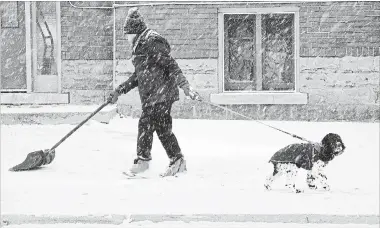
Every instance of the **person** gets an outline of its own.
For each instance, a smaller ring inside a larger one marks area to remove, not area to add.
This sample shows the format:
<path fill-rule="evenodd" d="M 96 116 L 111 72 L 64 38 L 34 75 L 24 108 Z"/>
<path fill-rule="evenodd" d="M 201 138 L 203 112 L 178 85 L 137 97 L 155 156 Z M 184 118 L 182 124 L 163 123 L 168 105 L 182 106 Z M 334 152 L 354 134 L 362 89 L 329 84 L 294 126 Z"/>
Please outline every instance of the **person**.
<path fill-rule="evenodd" d="M 171 48 L 167 40 L 155 31 L 148 28 L 137 7 L 129 9 L 124 25 L 124 33 L 132 47 L 132 62 L 135 68 L 134 72 L 130 78 L 118 86 L 110 95 L 107 100 L 111 103 L 116 103 L 120 94 L 125 94 L 134 88 L 138 87 L 142 108 L 142 113 L 138 123 L 137 156 L 132 167 L 129 171 L 129 175 L 135 175 L 145 171 L 149 168 L 149 162 L 152 158 L 151 153 L 154 131 L 156 133 L 164 148 L 170 161 L 167 170 L 160 176 L 173 176 L 180 172 L 186 171 L 186 162 L 176 137 L 172 131 L 172 123 L 171 110 L 173 103 L 179 99 L 179 87 L 183 90 L 186 96 L 194 100 L 201 100 L 199 94 L 193 90 L 177 63 L 170 54 Z"/>

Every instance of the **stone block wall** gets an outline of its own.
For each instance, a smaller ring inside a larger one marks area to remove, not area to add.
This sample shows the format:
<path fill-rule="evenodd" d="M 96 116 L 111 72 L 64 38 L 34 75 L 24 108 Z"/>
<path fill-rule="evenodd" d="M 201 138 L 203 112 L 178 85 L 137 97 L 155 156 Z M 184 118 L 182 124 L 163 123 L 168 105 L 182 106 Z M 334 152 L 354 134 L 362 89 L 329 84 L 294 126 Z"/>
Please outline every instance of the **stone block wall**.
<path fill-rule="evenodd" d="M 380 56 L 375 57 L 313 58 L 300 58 L 300 65 L 299 85 L 301 93 L 308 93 L 308 105 L 229 105 L 225 106 L 255 119 L 278 120 L 328 121 L 334 120 L 341 121 L 380 121 L 380 93 L 379 89 L 380 79 Z M 211 93 L 218 93 L 217 60 L 193 60 L 183 59 L 178 62 L 189 82 L 207 101 Z M 185 99 L 182 90 L 180 100 L 173 106 L 173 116 L 177 118 L 200 118 L 223 119 L 240 119 L 242 118 L 218 108 L 205 103 L 201 103 Z M 130 116 L 137 117 L 141 114 L 139 98 L 136 88 L 134 91 L 121 97 L 118 104 L 120 113 Z M 119 72 L 125 75 L 131 75 L 133 68 L 124 60 L 124 68 L 120 67 Z M 124 76 L 123 80 L 129 77 Z"/>
<path fill-rule="evenodd" d="M 113 81 L 113 65 L 112 60 L 74 60 L 76 61 L 62 60 L 62 93 L 70 93 L 70 104 L 96 104 L 103 103 L 106 99 L 107 96 L 112 89 Z"/>

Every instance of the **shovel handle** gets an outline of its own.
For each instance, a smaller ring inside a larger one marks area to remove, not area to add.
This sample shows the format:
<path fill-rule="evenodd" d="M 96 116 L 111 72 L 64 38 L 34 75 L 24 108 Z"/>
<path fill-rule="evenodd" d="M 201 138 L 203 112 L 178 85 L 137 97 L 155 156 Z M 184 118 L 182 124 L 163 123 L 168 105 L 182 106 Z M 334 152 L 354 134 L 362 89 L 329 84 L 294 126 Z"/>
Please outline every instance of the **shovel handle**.
<path fill-rule="evenodd" d="M 53 151 L 55 149 L 71 135 L 77 130 L 90 119 L 106 106 L 110 103 L 112 102 L 110 101 L 108 101 L 104 103 L 92 113 L 84 120 L 80 123 L 73 129 L 67 134 L 58 142 L 49 150 Z"/>

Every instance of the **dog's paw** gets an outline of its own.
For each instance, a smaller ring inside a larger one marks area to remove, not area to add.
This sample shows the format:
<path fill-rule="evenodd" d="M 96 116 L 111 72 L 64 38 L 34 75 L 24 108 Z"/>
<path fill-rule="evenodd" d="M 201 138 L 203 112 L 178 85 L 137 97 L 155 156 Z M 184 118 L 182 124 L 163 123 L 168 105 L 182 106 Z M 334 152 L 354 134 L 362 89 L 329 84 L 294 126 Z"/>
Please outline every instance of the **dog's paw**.
<path fill-rule="evenodd" d="M 304 191 L 300 189 L 295 189 L 295 193 L 303 193 Z"/>
<path fill-rule="evenodd" d="M 312 185 L 310 184 L 308 185 L 309 189 L 314 190 L 318 189 L 317 188 L 317 186 L 316 185 Z"/>
<path fill-rule="evenodd" d="M 326 185 L 321 188 L 326 191 L 330 191 L 330 186 L 328 185 Z"/>
<path fill-rule="evenodd" d="M 272 190 L 271 186 L 267 184 L 264 184 L 265 189 L 269 191 Z"/>

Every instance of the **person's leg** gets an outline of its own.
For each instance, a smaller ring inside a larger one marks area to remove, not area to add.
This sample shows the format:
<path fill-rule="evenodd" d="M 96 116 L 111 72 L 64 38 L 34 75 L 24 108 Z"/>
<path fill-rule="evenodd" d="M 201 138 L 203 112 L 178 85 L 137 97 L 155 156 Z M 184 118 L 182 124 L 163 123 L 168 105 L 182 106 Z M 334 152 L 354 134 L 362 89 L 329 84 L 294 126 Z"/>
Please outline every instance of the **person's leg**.
<path fill-rule="evenodd" d="M 152 108 L 148 107 L 149 108 L 144 108 L 141 116 L 138 123 L 138 127 L 137 150 L 137 157 L 134 161 L 134 164 L 130 170 L 130 172 L 135 173 L 139 173 L 144 171 L 149 168 L 149 162 L 152 158 L 151 157 L 151 152 L 153 140 L 154 127 L 152 115 Z"/>
<path fill-rule="evenodd" d="M 186 163 L 183 157 L 178 141 L 176 137 L 172 131 L 172 122 L 171 111 L 172 103 L 163 103 L 156 105 L 155 120 L 154 119 L 155 125 L 155 129 L 160 140 L 170 160 L 169 166 L 167 170 L 162 176 L 171 176 L 177 174 L 175 173 L 186 171 Z"/>
<path fill-rule="evenodd" d="M 172 131 L 172 125 L 171 108 L 172 104 L 170 103 L 163 103 L 156 106 L 157 109 L 155 117 L 155 127 L 157 135 L 163 146 L 166 152 L 169 159 L 178 158 L 182 157 L 181 149 L 180 148 L 176 137 Z"/>

